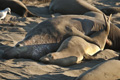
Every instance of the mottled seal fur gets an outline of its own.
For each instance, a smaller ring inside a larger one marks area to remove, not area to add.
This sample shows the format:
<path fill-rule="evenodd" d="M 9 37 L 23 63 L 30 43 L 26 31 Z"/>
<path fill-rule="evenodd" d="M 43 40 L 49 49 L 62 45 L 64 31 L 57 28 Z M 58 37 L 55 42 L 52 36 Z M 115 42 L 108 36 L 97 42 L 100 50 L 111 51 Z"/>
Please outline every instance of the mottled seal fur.
<path fill-rule="evenodd" d="M 10 7 L 12 12 L 14 12 L 19 15 L 25 17 L 36 17 L 36 15 L 30 12 L 27 8 L 21 1 L 17 0 L 0 0 L 0 9 L 3 9 L 7 7 Z"/>
<path fill-rule="evenodd" d="M 102 13 L 102 11 L 101 11 L 95 7 L 83 0 L 52 0 L 49 6 L 49 10 L 51 13 L 55 13 L 68 14 L 83 14 L 90 11 L 93 11 Z"/>

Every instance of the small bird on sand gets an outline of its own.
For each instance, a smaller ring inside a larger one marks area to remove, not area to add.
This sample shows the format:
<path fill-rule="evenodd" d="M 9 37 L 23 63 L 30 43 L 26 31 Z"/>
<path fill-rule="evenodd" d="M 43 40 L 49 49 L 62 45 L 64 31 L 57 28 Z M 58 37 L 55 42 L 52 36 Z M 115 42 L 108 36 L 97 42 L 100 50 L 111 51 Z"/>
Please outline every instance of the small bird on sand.
<path fill-rule="evenodd" d="M 7 13 L 11 14 L 11 10 L 8 6 L 8 8 L 4 8 L 6 9 L 0 11 L 0 20 L 5 18 L 7 14 Z"/>

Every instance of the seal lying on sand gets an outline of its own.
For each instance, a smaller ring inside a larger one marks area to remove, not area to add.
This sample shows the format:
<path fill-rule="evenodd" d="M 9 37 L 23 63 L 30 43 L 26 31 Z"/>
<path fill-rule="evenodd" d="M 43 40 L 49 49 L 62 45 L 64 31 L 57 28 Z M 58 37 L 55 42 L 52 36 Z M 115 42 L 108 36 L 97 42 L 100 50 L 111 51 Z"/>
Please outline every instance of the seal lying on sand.
<path fill-rule="evenodd" d="M 91 69 L 80 75 L 81 76 L 76 79 L 74 80 L 119 80 L 120 78 L 120 61 L 118 60 L 109 60 L 105 62 L 103 62 L 103 63 L 96 66 Z"/>
<path fill-rule="evenodd" d="M 120 12 L 120 7 L 108 7 L 101 9 L 100 10 L 90 4 L 83 0 L 52 0 L 49 6 L 49 9 L 50 13 L 54 13 L 67 14 L 83 14 L 87 12 L 92 11 L 101 13 L 105 13 L 106 15 L 115 14 Z"/>
<path fill-rule="evenodd" d="M 63 41 L 63 42 L 60 46 L 56 52 L 50 53 L 40 59 L 40 61 L 47 63 L 57 64 L 58 65 L 63 66 L 67 66 L 77 63 L 81 62 L 83 59 L 84 58 L 89 58 L 89 56 L 91 56 L 98 52 L 98 51 L 103 50 L 107 39 L 108 33 L 109 35 L 110 25 L 110 17 L 108 21 L 105 17 L 105 24 L 103 28 L 102 30 L 101 28 L 101 30 L 94 33 L 90 35 L 90 37 L 98 42 L 100 46 L 100 49 L 97 45 L 83 39 L 83 38 L 76 36 L 74 36 L 70 37 Z"/>
<path fill-rule="evenodd" d="M 49 19 L 41 23 L 35 27 L 30 31 L 27 34 L 23 41 L 17 43 L 15 47 L 5 51 L 5 53 L 3 55 L 4 58 L 21 58 L 19 57 L 30 58 L 35 60 L 39 60 L 42 56 L 44 56 L 49 53 L 57 51 L 57 50 L 63 41 L 69 37 L 74 36 L 78 36 L 86 40 L 87 41 L 94 43 L 102 48 L 102 46 L 96 41 L 85 35 L 89 35 L 97 31 L 101 30 L 104 26 L 103 26 L 105 22 L 103 21 L 98 20 L 94 18 L 82 15 L 63 15 L 65 16 L 54 17 L 56 18 Z"/>
<path fill-rule="evenodd" d="M 28 10 L 27 8 L 21 1 L 17 0 L 0 0 L 0 9 L 3 9 L 7 7 L 10 7 L 12 12 L 14 12 L 19 15 L 25 17 L 36 17 L 36 15 L 35 15 Z"/>
<path fill-rule="evenodd" d="M 51 13 L 55 13 L 68 14 L 83 14 L 90 11 L 93 11 L 102 13 L 102 11 L 101 11 L 95 7 L 83 0 L 52 0 L 49 6 L 49 10 Z"/>

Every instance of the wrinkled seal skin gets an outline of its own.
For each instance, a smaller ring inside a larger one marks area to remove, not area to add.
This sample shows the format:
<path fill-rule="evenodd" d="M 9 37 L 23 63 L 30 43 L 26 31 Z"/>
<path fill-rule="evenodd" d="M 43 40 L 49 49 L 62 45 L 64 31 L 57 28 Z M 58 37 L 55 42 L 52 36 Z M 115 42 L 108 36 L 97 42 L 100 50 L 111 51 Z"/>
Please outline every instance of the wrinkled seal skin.
<path fill-rule="evenodd" d="M 45 54 L 57 51 L 57 50 L 62 42 L 69 37 L 73 36 L 77 36 L 81 37 L 87 41 L 91 42 L 92 43 L 97 44 L 100 48 L 99 43 L 95 43 L 97 42 L 89 37 L 85 36 L 86 35 L 90 36 L 93 33 L 102 29 L 105 22 L 103 21 L 98 20 L 94 18 L 82 15 L 63 15 L 65 16 L 54 17 L 56 18 L 49 19 L 41 23 L 35 27 L 30 31 L 29 31 L 24 39 L 16 44 L 16 48 L 15 46 L 10 52 L 10 50 L 6 50 L 4 54 L 3 53 L 4 58 L 8 58 L 7 59 L 11 58 L 15 58 L 16 54 L 15 51 L 13 54 L 13 49 L 14 51 L 17 47 L 19 49 L 20 47 L 27 46 L 43 45 L 42 44 L 47 45 L 43 47 L 42 46 L 40 47 L 39 48 L 42 48 L 40 52 L 38 48 L 37 46 L 36 51 L 39 51 L 35 53 L 40 54 L 45 53 Z M 119 45 L 119 39 L 118 39 L 120 36 L 118 33 L 120 32 L 118 28 L 114 25 L 112 25 L 110 30 L 110 34 L 108 35 L 109 39 L 109 40 L 113 41 L 112 45 L 108 45 L 109 47 L 115 49 L 113 48 L 118 48 L 119 50 L 119 46 L 116 46 L 116 41 L 118 42 L 117 45 Z M 36 60 L 33 56 L 31 59 Z M 10 53 L 13 57 L 9 57 Z M 32 51 L 28 54 L 32 54 L 33 53 Z M 84 36 L 80 33 L 86 34 Z M 50 45 L 48 44 L 54 44 L 54 46 Z M 118 32 L 117 35 L 116 34 L 116 30 Z M 40 59 L 43 56 L 39 56 Z M 30 49 L 31 48 L 27 49 L 30 50 Z M 116 35 L 116 36 L 112 36 L 115 35 Z M 23 56 L 26 57 L 28 56 Z M 19 54 L 21 54 L 20 52 Z M 50 46 L 47 46 L 48 45 Z"/>
<path fill-rule="evenodd" d="M 51 13 L 55 13 L 68 14 L 83 14 L 90 11 L 93 11 L 102 13 L 102 11 L 101 11 L 95 7 L 83 0 L 52 0 L 49 6 L 49 10 Z"/>
<path fill-rule="evenodd" d="M 0 0 L 0 9 L 5 9 L 6 7 L 10 7 L 12 12 L 14 12 L 19 15 L 25 17 L 37 17 L 37 16 L 30 12 L 27 8 L 21 1 L 17 0 Z"/>

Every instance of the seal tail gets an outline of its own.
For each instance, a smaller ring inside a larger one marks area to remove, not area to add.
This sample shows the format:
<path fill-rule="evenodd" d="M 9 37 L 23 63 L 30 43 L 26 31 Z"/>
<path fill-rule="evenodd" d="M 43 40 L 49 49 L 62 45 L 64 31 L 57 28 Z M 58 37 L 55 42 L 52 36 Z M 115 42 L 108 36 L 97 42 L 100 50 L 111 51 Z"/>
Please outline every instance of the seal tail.
<path fill-rule="evenodd" d="M 104 13 L 103 15 L 105 22 L 105 27 L 104 25 L 106 32 L 107 30 L 108 35 L 110 30 L 110 26 L 111 20 L 110 22 L 112 15 L 111 13 L 109 17 L 107 18 L 105 14 Z"/>

